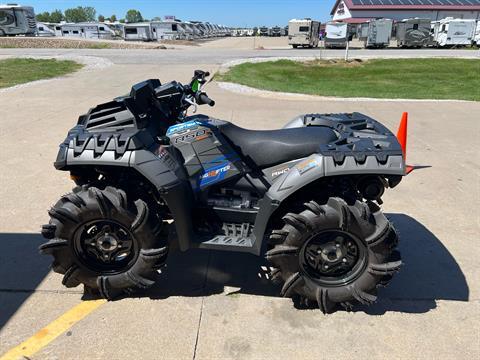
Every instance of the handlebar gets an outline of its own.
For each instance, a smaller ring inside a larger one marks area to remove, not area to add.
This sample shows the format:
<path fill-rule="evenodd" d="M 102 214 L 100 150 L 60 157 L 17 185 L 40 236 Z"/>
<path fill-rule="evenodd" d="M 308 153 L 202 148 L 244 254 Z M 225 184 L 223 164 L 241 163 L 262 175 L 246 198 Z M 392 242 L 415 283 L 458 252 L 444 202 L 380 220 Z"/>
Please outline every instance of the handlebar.
<path fill-rule="evenodd" d="M 199 93 L 196 97 L 196 101 L 198 105 L 204 105 L 204 104 L 208 105 L 212 107 L 215 105 L 215 101 L 208 97 L 209 96 L 205 93 Z"/>

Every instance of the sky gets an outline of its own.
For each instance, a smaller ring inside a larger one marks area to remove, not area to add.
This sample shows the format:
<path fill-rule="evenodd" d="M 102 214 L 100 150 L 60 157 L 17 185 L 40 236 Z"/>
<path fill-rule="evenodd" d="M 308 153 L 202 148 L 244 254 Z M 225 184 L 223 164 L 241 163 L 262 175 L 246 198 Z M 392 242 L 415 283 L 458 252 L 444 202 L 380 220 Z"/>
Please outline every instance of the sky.
<path fill-rule="evenodd" d="M 93 6 L 97 11 L 97 15 L 109 16 L 115 14 L 118 19 L 123 18 L 128 10 L 133 8 L 139 10 L 144 18 L 150 19 L 157 16 L 175 16 L 183 21 L 193 20 L 206 21 L 225 25 L 242 27 L 286 25 L 290 19 L 308 17 L 324 21 L 330 19 L 330 12 L 335 0 L 200 0 L 100 0 L 93 1 L 87 0 L 20 0 L 12 1 L 0 0 L 0 2 L 16 2 L 20 4 L 33 6 L 36 13 L 58 9 L 64 10 L 68 8 L 80 6 Z"/>

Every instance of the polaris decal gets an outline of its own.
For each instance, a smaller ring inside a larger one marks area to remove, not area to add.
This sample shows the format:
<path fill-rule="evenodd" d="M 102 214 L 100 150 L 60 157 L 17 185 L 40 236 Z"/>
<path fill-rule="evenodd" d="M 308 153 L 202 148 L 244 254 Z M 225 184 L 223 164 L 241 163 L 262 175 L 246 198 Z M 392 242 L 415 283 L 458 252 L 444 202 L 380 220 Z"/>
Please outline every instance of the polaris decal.
<path fill-rule="evenodd" d="M 200 129 L 200 130 L 189 132 L 185 134 L 181 135 L 175 137 L 174 142 L 175 144 L 182 143 L 190 143 L 190 142 L 202 140 L 212 135 L 211 131 L 207 131 L 206 129 Z"/>
<path fill-rule="evenodd" d="M 171 135 L 175 133 L 180 132 L 185 130 L 194 128 L 200 126 L 198 125 L 203 125 L 202 123 L 195 120 L 193 120 L 188 122 L 175 125 L 172 126 L 168 128 L 167 132 L 167 136 Z"/>
<path fill-rule="evenodd" d="M 231 163 L 223 163 L 218 166 L 208 169 L 204 174 L 200 176 L 200 184 L 199 182 L 200 187 L 202 187 L 213 184 L 220 181 L 224 179 L 226 174 L 231 168 Z"/>

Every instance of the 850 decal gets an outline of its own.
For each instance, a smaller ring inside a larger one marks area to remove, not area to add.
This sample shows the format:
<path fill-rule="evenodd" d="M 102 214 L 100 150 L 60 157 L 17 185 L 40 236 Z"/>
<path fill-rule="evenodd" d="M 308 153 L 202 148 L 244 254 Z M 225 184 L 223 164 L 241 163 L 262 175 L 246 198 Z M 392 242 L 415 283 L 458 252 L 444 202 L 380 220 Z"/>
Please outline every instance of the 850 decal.
<path fill-rule="evenodd" d="M 208 130 L 204 129 L 200 129 L 200 130 L 188 132 L 188 133 L 175 137 L 174 142 L 175 144 L 182 143 L 187 143 L 191 142 L 195 140 L 201 140 L 211 136 L 211 132 Z"/>

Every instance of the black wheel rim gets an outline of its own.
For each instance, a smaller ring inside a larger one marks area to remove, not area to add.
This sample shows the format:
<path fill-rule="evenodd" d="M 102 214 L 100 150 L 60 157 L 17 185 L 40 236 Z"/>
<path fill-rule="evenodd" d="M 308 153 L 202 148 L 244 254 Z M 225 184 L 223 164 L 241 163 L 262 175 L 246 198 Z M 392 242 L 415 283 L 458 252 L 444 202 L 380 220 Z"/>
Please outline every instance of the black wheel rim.
<path fill-rule="evenodd" d="M 336 230 L 327 230 L 315 235 L 305 242 L 300 252 L 300 266 L 304 274 L 321 285 L 328 286 L 338 286 L 345 285 L 352 282 L 360 276 L 366 266 L 368 253 L 365 244 L 355 236 L 347 232 Z"/>
<path fill-rule="evenodd" d="M 101 273 L 116 273 L 124 271 L 131 267 L 135 261 L 138 255 L 138 244 L 135 238 L 128 228 L 115 221 L 102 219 L 90 222 L 82 226 L 76 233 L 74 244 L 74 250 L 77 257 L 84 266 L 93 271 Z"/>

